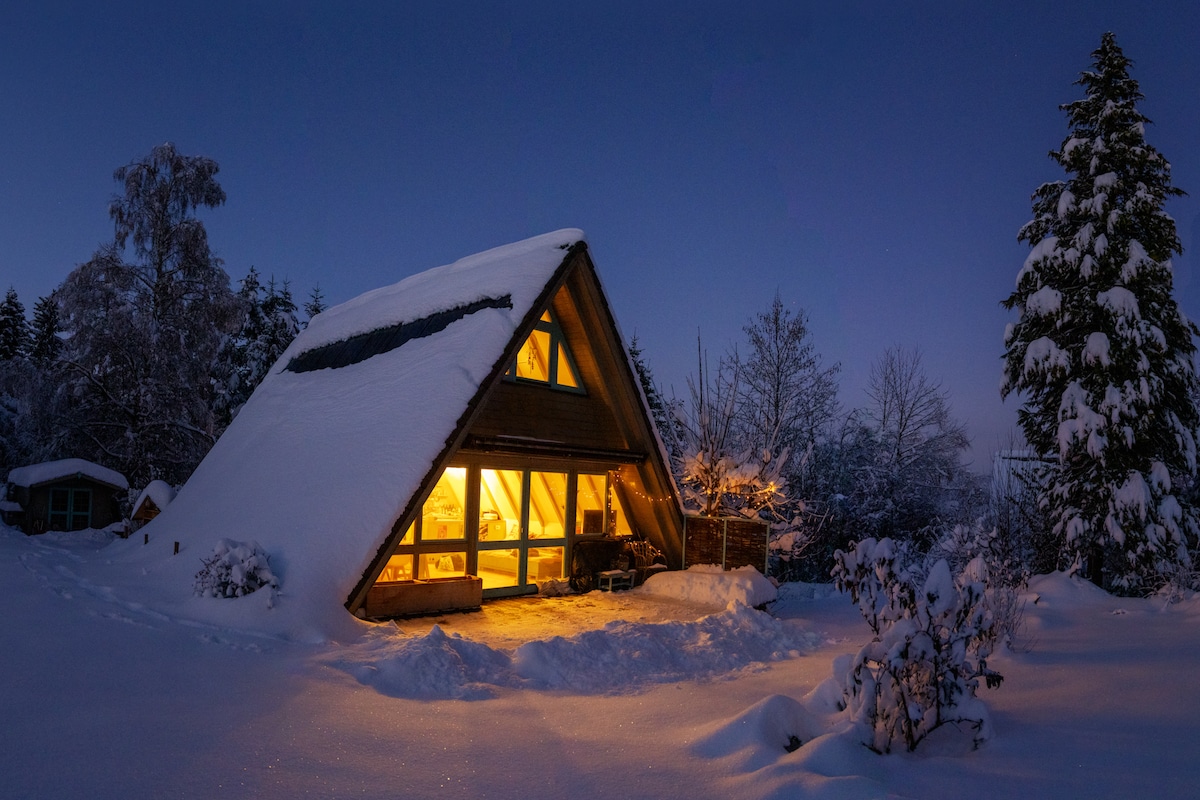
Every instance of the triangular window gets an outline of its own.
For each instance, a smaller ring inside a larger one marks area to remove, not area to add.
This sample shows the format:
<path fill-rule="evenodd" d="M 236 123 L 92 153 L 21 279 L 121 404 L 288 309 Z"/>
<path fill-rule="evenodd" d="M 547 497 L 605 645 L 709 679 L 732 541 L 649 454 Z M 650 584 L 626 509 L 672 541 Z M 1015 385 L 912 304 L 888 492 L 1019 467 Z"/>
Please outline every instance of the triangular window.
<path fill-rule="evenodd" d="M 508 369 L 507 376 L 511 379 L 546 384 L 553 388 L 580 393 L 585 391 L 580 380 L 571 354 L 560 327 L 547 309 L 540 318 L 533 331 L 520 348 L 515 363 Z"/>

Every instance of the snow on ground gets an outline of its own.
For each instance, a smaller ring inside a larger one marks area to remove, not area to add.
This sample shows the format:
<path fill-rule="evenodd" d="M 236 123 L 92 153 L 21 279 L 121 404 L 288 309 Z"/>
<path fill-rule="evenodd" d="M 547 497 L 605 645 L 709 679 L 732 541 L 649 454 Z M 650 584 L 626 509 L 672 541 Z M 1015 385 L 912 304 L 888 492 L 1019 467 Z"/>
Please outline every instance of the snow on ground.
<path fill-rule="evenodd" d="M 982 696 L 991 709 L 996 735 L 978 751 L 957 754 L 952 734 L 916 753 L 879 757 L 857 744 L 837 708 L 830 664 L 865 643 L 869 632 L 848 599 L 822 586 L 784 585 L 767 615 L 702 584 L 703 575 L 671 579 L 696 584 L 672 596 L 636 591 L 488 603 L 483 612 L 352 628 L 359 634 L 340 642 L 306 643 L 239 627 L 235 610 L 198 615 L 119 580 L 122 545 L 103 534 L 26 536 L 0 527 L 0 613 L 5 621 L 0 684 L 0 796 L 73 798 L 178 797 L 569 797 L 689 798 L 1193 797 L 1200 772 L 1194 744 L 1200 731 L 1200 691 L 1195 688 L 1194 665 L 1200 661 L 1200 602 L 1116 599 L 1058 575 L 1037 579 L 1027 598 L 1025 635 L 1018 650 L 993 659 L 1006 683 Z M 242 601 L 195 599 L 232 610 Z M 783 748 L 794 735 L 804 744 L 791 754 Z"/>

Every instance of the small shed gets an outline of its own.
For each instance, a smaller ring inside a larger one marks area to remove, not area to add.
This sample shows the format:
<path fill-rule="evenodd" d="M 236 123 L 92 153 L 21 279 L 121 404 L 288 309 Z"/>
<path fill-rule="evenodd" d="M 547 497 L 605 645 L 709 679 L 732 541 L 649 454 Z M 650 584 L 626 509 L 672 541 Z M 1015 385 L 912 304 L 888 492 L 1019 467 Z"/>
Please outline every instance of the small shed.
<path fill-rule="evenodd" d="M 11 470 L 7 478 L 7 510 L 4 516 L 27 534 L 36 534 L 48 531 L 71 531 L 105 527 L 122 520 L 120 501 L 128 491 L 128 482 L 122 474 L 84 459 L 71 458 L 20 467 Z M 12 511 L 12 503 L 19 507 L 20 512 Z"/>
<path fill-rule="evenodd" d="M 176 491 L 170 484 L 161 480 L 153 480 L 140 493 L 133 504 L 130 516 L 131 530 L 137 530 L 159 515 L 175 497 Z"/>

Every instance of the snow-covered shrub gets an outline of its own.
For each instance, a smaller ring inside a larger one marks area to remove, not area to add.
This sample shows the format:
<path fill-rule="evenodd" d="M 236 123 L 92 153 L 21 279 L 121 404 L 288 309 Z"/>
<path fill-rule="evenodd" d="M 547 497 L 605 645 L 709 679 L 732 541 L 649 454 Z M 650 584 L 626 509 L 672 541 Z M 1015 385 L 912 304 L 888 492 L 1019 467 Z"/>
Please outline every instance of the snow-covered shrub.
<path fill-rule="evenodd" d="M 215 545 L 213 557 L 202 561 L 204 566 L 195 576 L 194 595 L 204 597 L 237 597 L 249 594 L 263 587 L 278 588 L 279 582 L 271 570 L 268 555 L 256 541 L 243 542 L 223 538 Z"/>
<path fill-rule="evenodd" d="M 1157 594 L 1169 605 L 1181 602 L 1200 591 L 1200 570 L 1192 564 L 1185 566 L 1176 565 L 1164 572 L 1165 583 Z"/>
<path fill-rule="evenodd" d="M 923 580 L 916 580 L 905 566 L 904 550 L 891 540 L 864 539 L 848 552 L 836 552 L 833 575 L 838 588 L 849 592 L 876 636 L 855 656 L 844 678 L 844 702 L 855 720 L 864 726 L 864 744 L 878 752 L 888 752 L 899 742 L 910 752 L 935 729 L 947 724 L 965 725 L 972 733 L 976 747 L 990 734 L 990 724 L 985 705 L 974 695 L 981 676 L 989 687 L 998 686 L 1003 678 L 985 664 L 997 637 L 995 622 L 987 597 L 988 575 L 983 558 L 975 557 L 953 576 L 945 558 L 933 562 Z"/>

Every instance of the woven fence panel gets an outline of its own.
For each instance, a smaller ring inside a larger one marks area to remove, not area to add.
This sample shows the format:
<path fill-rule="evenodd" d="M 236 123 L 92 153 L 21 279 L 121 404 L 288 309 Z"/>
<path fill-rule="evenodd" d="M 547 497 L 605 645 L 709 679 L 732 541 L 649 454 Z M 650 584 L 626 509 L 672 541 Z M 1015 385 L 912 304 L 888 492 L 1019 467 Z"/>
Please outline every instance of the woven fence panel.
<path fill-rule="evenodd" d="M 685 521 L 685 568 L 696 564 L 716 564 L 728 569 L 749 565 L 763 571 L 766 565 L 769 527 L 766 522 L 736 518 L 725 518 L 688 516 Z"/>

